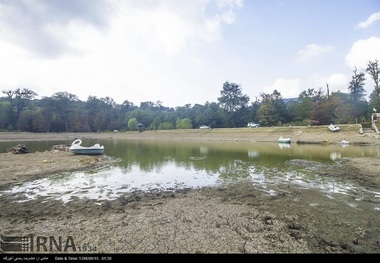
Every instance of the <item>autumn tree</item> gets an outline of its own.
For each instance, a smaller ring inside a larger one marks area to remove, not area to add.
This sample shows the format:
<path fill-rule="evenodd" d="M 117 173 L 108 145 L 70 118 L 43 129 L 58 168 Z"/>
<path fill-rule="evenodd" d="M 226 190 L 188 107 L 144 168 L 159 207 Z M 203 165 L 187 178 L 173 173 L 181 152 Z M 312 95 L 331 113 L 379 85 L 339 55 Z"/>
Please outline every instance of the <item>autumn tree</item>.
<path fill-rule="evenodd" d="M 289 102 L 288 111 L 291 118 L 295 123 L 300 124 L 310 124 L 315 120 L 315 116 L 311 115 L 314 103 L 317 103 L 323 100 L 323 93 L 321 89 L 317 90 L 313 88 L 309 88 L 309 89 L 302 91 L 299 95 L 297 99 Z"/>

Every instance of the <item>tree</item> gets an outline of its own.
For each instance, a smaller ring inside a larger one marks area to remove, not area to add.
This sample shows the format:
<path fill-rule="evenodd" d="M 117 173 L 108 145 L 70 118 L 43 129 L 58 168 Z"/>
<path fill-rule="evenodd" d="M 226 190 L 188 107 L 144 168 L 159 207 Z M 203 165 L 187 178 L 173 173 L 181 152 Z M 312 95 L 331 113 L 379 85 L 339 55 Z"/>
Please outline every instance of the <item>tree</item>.
<path fill-rule="evenodd" d="M 172 122 L 166 121 L 164 122 L 162 122 L 159 127 L 160 130 L 169 130 L 174 129 L 174 126 Z"/>
<path fill-rule="evenodd" d="M 261 104 L 259 108 L 257 113 L 259 121 L 259 123 L 263 126 L 270 126 L 275 125 L 278 121 L 275 110 L 273 104 L 269 103 L 263 103 L 265 104 Z"/>
<path fill-rule="evenodd" d="M 10 105 L 8 101 L 0 101 L 0 130 L 7 129 L 9 124 L 12 122 L 10 122 L 9 113 L 8 115 L 9 111 Z"/>
<path fill-rule="evenodd" d="M 117 118 L 116 102 L 111 98 L 107 96 L 107 97 L 99 99 L 103 102 L 104 108 L 105 123 L 103 129 L 108 130 L 113 130 L 118 129 Z"/>
<path fill-rule="evenodd" d="M 255 101 L 251 102 L 251 104 L 248 108 L 249 111 L 246 122 L 254 122 L 259 123 L 257 115 L 260 104 L 261 104 L 258 96 L 256 96 L 255 99 Z"/>
<path fill-rule="evenodd" d="M 36 130 L 34 128 L 33 122 L 34 120 L 34 111 L 29 109 L 22 111 L 19 118 L 18 125 L 17 123 L 18 130 L 25 131 L 29 131 L 36 132 Z"/>
<path fill-rule="evenodd" d="M 228 112 L 233 112 L 248 104 L 249 100 L 249 98 L 247 95 L 243 95 L 240 86 L 234 83 L 225 82 L 223 85 L 223 89 L 221 92 L 221 97 L 217 98 L 222 107 L 223 108 Z"/>
<path fill-rule="evenodd" d="M 344 95 L 339 92 L 332 92 L 331 97 L 328 101 L 330 105 L 330 112 L 332 113 L 331 118 L 332 116 L 330 123 L 334 123 L 345 124 L 352 122 L 353 122 L 353 118 L 352 109 L 351 105 L 345 102 L 344 99 Z"/>
<path fill-rule="evenodd" d="M 149 127 L 152 122 L 154 121 L 154 117 L 152 111 L 147 109 L 148 110 L 137 109 L 133 111 L 128 113 L 127 116 L 129 116 L 129 118 L 135 118 L 137 119 L 139 123 L 144 125 L 144 127 Z"/>
<path fill-rule="evenodd" d="M 366 72 L 370 75 L 374 82 L 374 91 L 377 97 L 379 97 L 380 95 L 380 81 L 379 76 L 380 78 L 380 72 L 378 66 L 378 60 L 373 61 L 375 62 L 369 61 L 367 65 Z"/>
<path fill-rule="evenodd" d="M 223 127 L 223 121 L 225 113 L 218 105 L 216 102 L 208 103 L 207 101 L 204 106 L 202 111 L 200 120 L 199 125 L 206 124 L 213 128 L 218 128 Z"/>
<path fill-rule="evenodd" d="M 176 129 L 190 129 L 192 128 L 192 124 L 190 119 L 189 118 L 185 118 L 183 119 L 177 119 L 176 124 Z"/>
<path fill-rule="evenodd" d="M 368 103 L 364 100 L 365 93 L 364 86 L 365 76 L 364 72 L 360 72 L 358 73 L 356 68 L 355 66 L 354 72 L 354 76 L 353 74 L 352 79 L 349 84 L 350 96 L 351 97 L 354 111 L 353 112 L 355 118 L 357 119 L 365 115 L 367 111 L 368 107 Z"/>
<path fill-rule="evenodd" d="M 133 131 L 137 131 L 138 129 L 138 122 L 136 118 L 132 118 L 128 120 L 128 129 Z"/>
<path fill-rule="evenodd" d="M 89 126 L 91 131 L 96 131 L 96 132 L 104 130 L 105 126 L 105 122 L 106 117 L 105 116 L 104 101 L 103 101 L 95 96 L 89 96 L 86 102 L 85 107 L 87 113 L 87 117 L 86 121 L 88 126 Z"/>
<path fill-rule="evenodd" d="M 8 99 L 10 103 L 10 108 L 9 115 L 12 122 L 13 130 L 17 127 L 22 110 L 29 106 L 30 101 L 36 96 L 38 95 L 37 93 L 29 89 L 25 88 L 21 89 L 19 88 L 13 91 L 11 90 L 3 90 L 2 92 L 8 96 Z"/>
<path fill-rule="evenodd" d="M 276 112 L 277 112 L 279 119 L 279 123 L 286 123 L 288 120 L 289 116 L 288 112 L 287 107 L 282 97 L 281 93 L 276 90 L 274 90 L 272 94 L 272 103 L 274 106 Z"/>
<path fill-rule="evenodd" d="M 33 118 L 31 127 L 33 132 L 46 132 L 47 122 L 45 119 L 44 115 L 43 110 L 42 108 L 37 108 L 33 113 Z"/>
<path fill-rule="evenodd" d="M 261 104 L 259 108 L 257 113 L 258 115 L 259 123 L 264 126 L 270 126 L 280 124 L 285 122 L 287 118 L 288 114 L 287 112 L 287 108 L 284 102 L 280 93 L 275 89 L 272 94 L 261 93 Z"/>
<path fill-rule="evenodd" d="M 349 89 L 350 93 L 351 96 L 354 102 L 358 102 L 358 101 L 362 100 L 365 94 L 364 86 L 365 76 L 364 72 L 357 72 L 357 68 L 355 66 L 354 72 L 353 70 L 354 74 L 352 77 L 352 80 L 350 81 L 348 89 Z"/>
<path fill-rule="evenodd" d="M 374 89 L 370 95 L 370 109 L 376 109 L 380 110 L 380 79 L 379 81 L 380 72 L 378 66 L 378 60 L 373 61 L 375 62 L 369 61 L 366 70 L 366 72 L 370 75 L 374 82 Z M 369 111 L 372 112 L 373 110 Z"/>
<path fill-rule="evenodd" d="M 321 88 L 317 90 L 313 88 L 309 88 L 309 89 L 302 91 L 299 95 L 297 99 L 289 103 L 288 110 L 291 120 L 297 123 L 303 124 L 303 125 L 312 123 L 314 120 L 319 122 L 318 118 L 314 113 L 313 108 L 322 103 L 326 97 L 325 97 Z"/>
<path fill-rule="evenodd" d="M 127 100 L 124 100 L 121 106 L 122 113 L 123 112 L 125 113 L 131 111 L 137 108 L 133 103 Z"/>
<path fill-rule="evenodd" d="M 243 95 L 240 86 L 234 83 L 225 82 L 223 85 L 223 89 L 221 92 L 221 97 L 217 98 L 221 106 L 228 114 L 230 118 L 229 122 L 230 121 L 233 127 L 235 126 L 234 119 L 233 117 L 234 113 L 243 107 L 246 107 L 249 101 L 249 97 L 247 95 Z"/>
<path fill-rule="evenodd" d="M 67 132 L 69 132 L 69 127 L 68 123 L 69 119 L 69 115 L 70 113 L 73 109 L 70 107 L 73 101 L 77 101 L 78 99 L 79 98 L 75 95 L 67 92 L 55 92 L 52 97 L 55 102 L 55 104 L 57 111 L 58 112 L 62 115 L 66 131 Z"/>
<path fill-rule="evenodd" d="M 46 133 L 51 131 L 54 115 L 54 114 L 58 114 L 55 111 L 55 102 L 53 98 L 51 97 L 42 97 L 41 103 L 41 114 L 43 117 L 43 119 Z"/>

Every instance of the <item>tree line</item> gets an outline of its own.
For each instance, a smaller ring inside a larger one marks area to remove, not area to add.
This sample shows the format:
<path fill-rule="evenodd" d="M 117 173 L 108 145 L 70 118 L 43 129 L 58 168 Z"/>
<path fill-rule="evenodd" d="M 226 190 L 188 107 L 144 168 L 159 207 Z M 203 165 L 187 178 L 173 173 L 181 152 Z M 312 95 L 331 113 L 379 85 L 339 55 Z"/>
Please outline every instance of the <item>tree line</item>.
<path fill-rule="evenodd" d="M 355 67 L 351 80 L 347 85 L 347 92 L 330 92 L 328 82 L 325 88 L 309 88 L 301 92 L 297 98 L 284 99 L 279 91 L 275 90 L 270 94 L 262 93 L 251 102 L 249 96 L 243 93 L 240 85 L 226 81 L 223 86 L 217 101 L 194 105 L 188 104 L 174 108 L 163 106 L 161 101 L 153 102 L 149 101 L 143 102 L 138 106 L 127 100 L 118 105 L 111 97 L 98 98 L 90 95 L 86 101 L 79 100 L 77 95 L 66 92 L 56 92 L 52 96 L 36 99 L 38 93 L 26 88 L 18 88 L 14 90 L 1 90 L 6 95 L 0 98 L 0 131 L 53 132 L 90 132 L 121 131 L 182 129 L 198 128 L 202 125 L 207 125 L 213 128 L 223 128 L 246 127 L 248 122 L 255 122 L 263 126 L 300 125 L 324 125 L 332 123 L 344 124 L 369 122 L 375 109 L 380 109 L 380 93 L 378 60 L 369 61 L 364 71 L 359 71 Z M 374 83 L 374 88 L 367 100 L 364 88 L 367 74 Z"/>

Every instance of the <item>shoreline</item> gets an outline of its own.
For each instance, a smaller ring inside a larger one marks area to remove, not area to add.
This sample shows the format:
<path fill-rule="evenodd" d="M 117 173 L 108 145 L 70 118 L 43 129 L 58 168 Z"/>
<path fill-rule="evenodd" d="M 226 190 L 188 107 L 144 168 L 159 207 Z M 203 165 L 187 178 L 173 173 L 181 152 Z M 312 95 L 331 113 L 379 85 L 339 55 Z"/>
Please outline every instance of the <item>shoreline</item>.
<path fill-rule="evenodd" d="M 149 130 L 138 132 L 129 131 L 125 132 L 110 132 L 88 133 L 84 132 L 72 133 L 39 133 L 17 132 L 0 132 L 0 142 L 11 141 L 59 140 L 74 140 L 78 138 L 83 139 L 112 139 L 155 140 L 178 140 L 201 141 L 229 141 L 252 142 L 277 142 L 281 136 L 291 139 L 291 143 L 335 143 L 339 144 L 343 141 L 347 141 L 352 144 L 367 145 L 365 144 L 380 145 L 380 135 L 375 132 L 368 133 L 360 133 L 360 125 L 356 124 L 341 125 L 341 130 L 337 132 L 332 132 L 323 126 L 301 126 L 279 127 L 240 128 L 201 129 L 175 130 L 159 130 L 155 131 Z"/>

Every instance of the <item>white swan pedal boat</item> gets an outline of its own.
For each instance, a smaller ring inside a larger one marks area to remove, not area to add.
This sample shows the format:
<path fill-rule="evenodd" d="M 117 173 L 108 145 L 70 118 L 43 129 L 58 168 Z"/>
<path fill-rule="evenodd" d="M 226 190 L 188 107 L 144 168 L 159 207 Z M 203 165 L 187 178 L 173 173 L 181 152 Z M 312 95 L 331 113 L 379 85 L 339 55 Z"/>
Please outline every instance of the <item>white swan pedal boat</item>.
<path fill-rule="evenodd" d="M 76 139 L 71 145 L 71 146 L 69 149 L 69 151 L 75 154 L 80 155 L 100 155 L 104 154 L 104 146 L 100 146 L 99 144 L 94 144 L 94 145 L 89 147 L 81 146 L 82 142 L 80 139 Z"/>
<path fill-rule="evenodd" d="M 289 138 L 285 138 L 281 136 L 279 139 L 279 143 L 288 144 L 292 143 L 291 142 L 291 139 Z"/>

